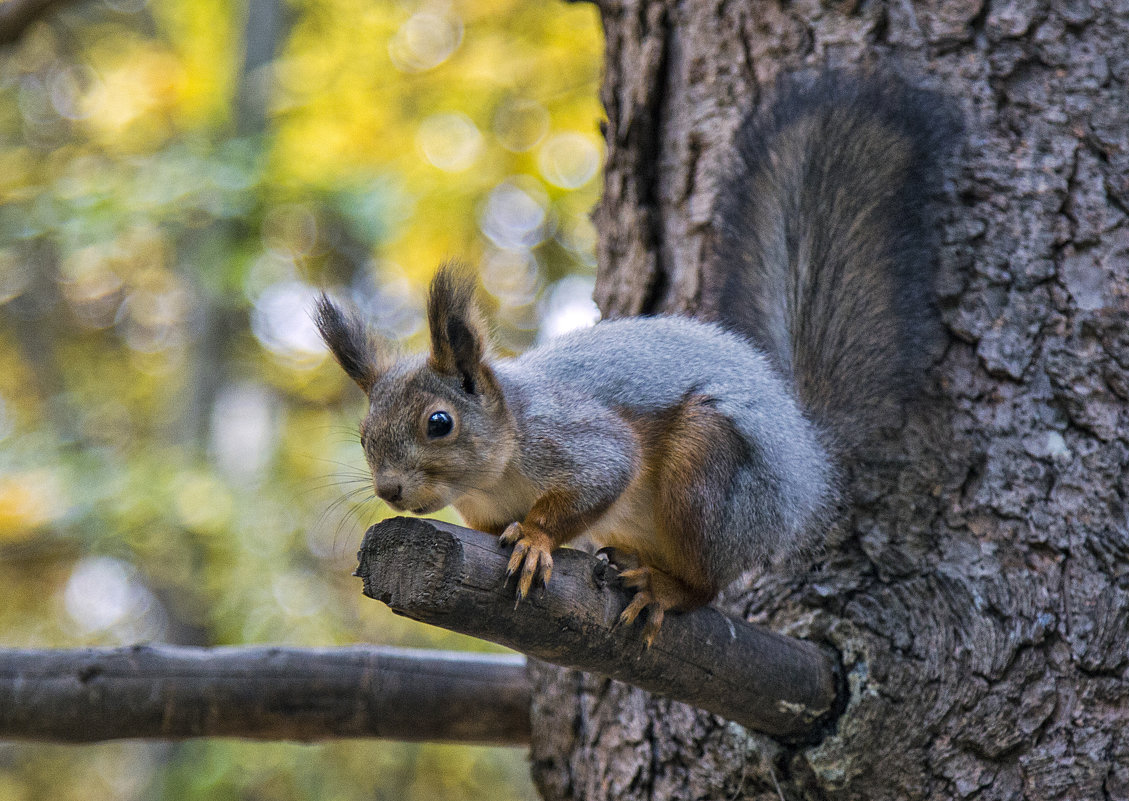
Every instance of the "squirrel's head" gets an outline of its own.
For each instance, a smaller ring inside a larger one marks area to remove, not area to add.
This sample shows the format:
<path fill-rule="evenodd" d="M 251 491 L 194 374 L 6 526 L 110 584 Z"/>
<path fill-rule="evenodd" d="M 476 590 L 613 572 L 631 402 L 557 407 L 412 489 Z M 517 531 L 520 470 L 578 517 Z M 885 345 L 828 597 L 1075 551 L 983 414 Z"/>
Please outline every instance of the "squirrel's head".
<path fill-rule="evenodd" d="M 314 318 L 320 333 L 341 366 L 369 397 L 369 411 L 361 425 L 361 442 L 373 475 L 375 493 L 396 509 L 426 515 L 454 502 L 469 491 L 490 489 L 501 476 L 515 448 L 515 426 L 488 360 L 488 345 L 483 320 L 474 300 L 474 282 L 449 266 L 442 266 L 431 283 L 427 308 L 431 345 L 428 356 L 391 360 L 386 349 L 357 316 L 345 312 L 324 295 L 317 302 Z"/>

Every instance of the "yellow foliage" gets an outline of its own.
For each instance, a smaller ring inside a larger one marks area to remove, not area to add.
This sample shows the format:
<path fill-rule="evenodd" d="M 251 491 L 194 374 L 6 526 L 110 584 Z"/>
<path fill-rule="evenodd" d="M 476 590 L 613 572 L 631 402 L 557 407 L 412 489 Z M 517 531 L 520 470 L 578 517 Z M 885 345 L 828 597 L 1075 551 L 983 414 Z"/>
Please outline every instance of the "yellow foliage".
<path fill-rule="evenodd" d="M 186 79 L 177 88 L 176 111 L 182 125 L 189 128 L 201 125 L 213 125 L 227 120 L 241 52 L 238 36 L 242 13 L 232 13 L 246 7 L 242 4 L 233 4 L 225 0 L 194 0 L 187 2 L 171 1 L 148 3 Z"/>
<path fill-rule="evenodd" d="M 224 536 L 231 521 L 234 508 L 234 500 L 229 490 L 212 475 L 198 472 L 184 474 L 178 477 L 174 486 L 174 506 L 180 522 L 189 530 L 199 533 L 220 536 Z"/>
<path fill-rule="evenodd" d="M 551 134 L 570 133 L 591 141 L 597 161 L 601 156 L 595 127 L 601 113 L 593 91 L 600 61 L 596 10 L 588 4 L 542 6 L 510 0 L 424 4 L 407 14 L 404 5 L 386 0 L 364 4 L 370 12 L 361 14 L 352 0 L 321 0 L 318 14 L 310 15 L 294 30 L 278 71 L 285 101 L 276 109 L 281 121 L 271 161 L 283 180 L 321 184 L 352 180 L 359 170 L 400 175 L 411 194 L 412 212 L 383 253 L 419 281 L 430 275 L 439 259 L 457 254 L 476 261 L 483 251 L 478 235 L 477 204 L 483 194 L 512 175 L 537 172 L 537 162 L 507 147 L 513 141 L 507 125 L 524 122 L 500 113 L 516 102 L 544 110 L 544 131 L 531 145 Z M 459 115 L 463 135 L 477 139 L 456 169 L 444 169 L 427 155 L 427 123 L 438 115 Z M 586 181 L 567 188 L 580 190 L 586 209 L 596 200 L 596 182 Z M 551 184 L 559 172 L 544 177 Z M 349 18 L 349 25 L 332 24 Z"/>
<path fill-rule="evenodd" d="M 89 129 L 91 137 L 103 146 L 125 151 L 146 150 L 159 145 L 172 131 L 167 115 L 176 108 L 187 76 L 180 61 L 160 47 L 146 42 L 122 42 L 124 46 L 109 55 L 99 77 L 81 100 L 81 114 Z"/>
<path fill-rule="evenodd" d="M 10 199 L 11 194 L 21 195 L 25 193 L 20 191 L 25 185 L 31 174 L 33 168 L 32 155 L 27 148 L 17 147 L 0 151 L 0 201 Z"/>
<path fill-rule="evenodd" d="M 53 473 L 45 469 L 0 476 L 0 543 L 31 539 L 36 534 L 38 529 L 57 518 L 62 511 L 61 487 Z"/>
<path fill-rule="evenodd" d="M 307 314 L 316 284 L 329 286 L 391 313 L 379 331 L 409 348 L 422 344 L 422 291 L 438 261 L 455 256 L 480 265 L 502 348 L 517 349 L 532 338 L 543 291 L 572 268 L 591 269 L 594 232 L 587 216 L 598 196 L 600 35 L 595 5 L 531 0 L 283 0 L 274 60 L 246 75 L 244 40 L 266 29 L 249 25 L 248 4 L 216 0 L 114 0 L 51 16 L 0 56 L 0 458 L 0 640 L 21 648 L 187 636 L 200 643 L 292 642 L 313 645 L 366 642 L 467 649 L 494 647 L 407 620 L 361 596 L 351 568 L 362 531 L 391 510 L 374 499 L 356 429 L 364 398 L 321 349 Z M 176 798 L 515 798 L 531 795 L 524 755 L 514 751 L 364 742 L 315 748 L 206 742 L 150 751 L 143 747 L 13 751 L 0 768 L 0 797 Z M 73 603 L 84 565 L 107 564 L 117 583 Z M 84 615 L 99 612 L 114 626 L 84 628 Z"/>

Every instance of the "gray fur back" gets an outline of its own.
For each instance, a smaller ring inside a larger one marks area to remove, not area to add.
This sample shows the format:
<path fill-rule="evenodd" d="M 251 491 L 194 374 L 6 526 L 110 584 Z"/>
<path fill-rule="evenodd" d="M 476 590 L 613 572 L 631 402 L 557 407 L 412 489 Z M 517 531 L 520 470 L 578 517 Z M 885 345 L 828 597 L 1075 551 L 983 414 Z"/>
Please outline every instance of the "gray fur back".
<path fill-rule="evenodd" d="M 643 414 L 672 409 L 691 396 L 710 397 L 713 407 L 728 417 L 749 447 L 746 462 L 730 493 L 729 526 L 743 536 L 722 536 L 712 545 L 713 571 L 728 578 L 758 562 L 785 559 L 809 547 L 834 500 L 835 477 L 833 463 L 812 423 L 805 417 L 787 383 L 767 357 L 745 339 L 715 325 L 678 316 L 610 320 L 551 341 L 511 361 L 498 362 L 496 372 L 527 437 L 555 430 L 544 441 L 575 441 L 588 424 L 613 410 Z M 593 437 L 586 445 L 582 461 L 598 462 L 604 457 L 601 437 Z M 535 459 L 538 448 L 526 442 L 522 450 Z M 552 452 L 545 458 L 560 460 L 564 454 Z"/>

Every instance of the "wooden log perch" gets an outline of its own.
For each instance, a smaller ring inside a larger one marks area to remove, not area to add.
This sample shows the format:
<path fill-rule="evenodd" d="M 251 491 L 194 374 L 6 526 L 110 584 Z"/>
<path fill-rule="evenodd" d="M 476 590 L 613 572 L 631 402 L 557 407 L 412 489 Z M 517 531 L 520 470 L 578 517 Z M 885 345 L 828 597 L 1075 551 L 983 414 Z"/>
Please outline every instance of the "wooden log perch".
<path fill-rule="evenodd" d="M 48 650 L 0 650 L 0 739 L 82 742 L 127 738 L 177 739 L 212 736 L 304 741 L 348 737 L 374 737 L 413 741 L 429 740 L 516 745 L 529 743 L 529 688 L 524 657 L 375 647 L 312 649 L 270 647 L 202 648 L 139 646 L 115 649 Z"/>
<path fill-rule="evenodd" d="M 770 735 L 797 738 L 812 734 L 824 723 L 836 704 L 838 660 L 816 645 L 779 634 L 705 607 L 685 614 L 668 614 L 651 649 L 644 648 L 640 626 L 616 626 L 619 614 L 629 601 L 628 591 L 619 585 L 614 567 L 580 550 L 566 549 L 555 552 L 552 579 L 515 608 L 513 583 L 503 583 L 509 552 L 494 536 L 428 519 L 394 518 L 373 526 L 366 533 L 359 556 L 358 574 L 364 581 L 364 594 L 388 604 L 397 614 L 502 644 L 554 664 L 602 674 L 695 706 Z"/>

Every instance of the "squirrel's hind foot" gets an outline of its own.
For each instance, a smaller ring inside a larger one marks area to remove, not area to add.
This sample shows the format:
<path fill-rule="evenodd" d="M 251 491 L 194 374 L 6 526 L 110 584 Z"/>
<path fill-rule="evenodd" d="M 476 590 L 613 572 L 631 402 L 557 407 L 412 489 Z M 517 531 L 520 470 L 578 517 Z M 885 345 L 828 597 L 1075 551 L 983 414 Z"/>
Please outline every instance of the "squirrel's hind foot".
<path fill-rule="evenodd" d="M 661 627 L 667 610 L 681 610 L 700 605 L 698 595 L 674 578 L 656 568 L 644 566 L 621 571 L 620 578 L 624 585 L 636 591 L 633 599 L 620 615 L 619 623 L 631 625 L 645 609 L 647 617 L 643 630 L 643 639 L 646 647 L 651 647 Z"/>

